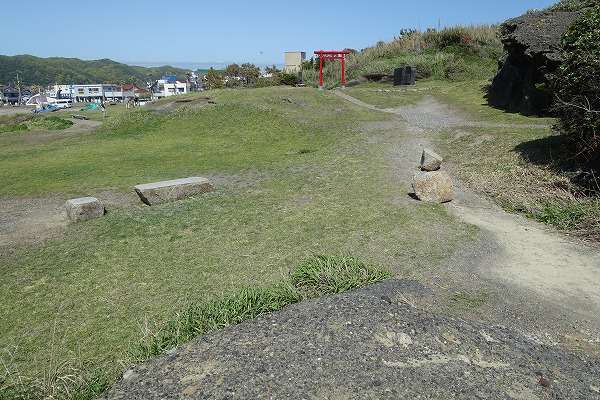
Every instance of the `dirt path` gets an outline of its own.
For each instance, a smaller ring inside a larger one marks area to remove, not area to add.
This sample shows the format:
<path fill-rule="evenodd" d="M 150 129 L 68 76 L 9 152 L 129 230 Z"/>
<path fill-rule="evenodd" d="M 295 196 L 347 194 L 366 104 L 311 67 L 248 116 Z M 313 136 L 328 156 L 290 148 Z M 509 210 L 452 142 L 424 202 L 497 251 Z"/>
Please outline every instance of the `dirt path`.
<path fill-rule="evenodd" d="M 600 251 L 574 239 L 567 238 L 542 225 L 516 215 L 508 214 L 487 200 L 463 189 L 459 191 L 458 199 L 447 206 L 451 213 L 491 234 L 492 246 L 498 250 L 489 253 L 481 263 L 481 270 L 494 275 L 500 280 L 535 291 L 549 301 L 568 306 L 575 313 L 598 317 L 600 313 Z M 406 125 L 405 129 L 414 133 L 416 137 L 403 140 L 400 159 L 409 159 L 412 164 L 402 164 L 396 169 L 410 172 L 403 174 L 403 179 L 410 179 L 415 159 L 420 152 L 420 147 L 431 145 L 427 132 L 438 129 L 455 129 L 467 126 L 471 127 L 500 126 L 496 124 L 489 124 L 467 120 L 456 111 L 428 96 L 416 105 L 392 109 L 378 110 L 400 116 Z M 337 90 L 337 95 L 360 106 L 375 110 L 378 109 Z M 510 125 L 514 127 L 529 128 L 534 125 Z M 397 127 L 401 128 L 402 124 L 398 122 Z"/>
<path fill-rule="evenodd" d="M 161 357 L 127 371 L 123 380 L 104 396 L 109 399 L 221 399 L 225 398 L 388 399 L 406 398 L 515 399 L 600 399 L 600 284 L 600 253 L 578 241 L 565 238 L 543 226 L 504 212 L 488 201 L 460 187 L 457 201 L 447 205 L 449 212 L 480 230 L 478 239 L 459 248 L 451 259 L 414 273 L 409 280 L 393 280 L 358 291 L 302 303 L 198 339 Z M 483 126 L 487 124 L 468 120 L 431 98 L 415 106 L 382 110 L 338 92 L 340 96 L 362 107 L 394 115 L 393 119 L 370 123 L 361 128 L 367 144 L 386 145 L 391 167 L 390 176 L 399 186 L 398 204 L 401 208 L 418 205 L 408 195 L 408 187 L 422 147 L 430 144 L 437 131 L 450 127 Z"/>

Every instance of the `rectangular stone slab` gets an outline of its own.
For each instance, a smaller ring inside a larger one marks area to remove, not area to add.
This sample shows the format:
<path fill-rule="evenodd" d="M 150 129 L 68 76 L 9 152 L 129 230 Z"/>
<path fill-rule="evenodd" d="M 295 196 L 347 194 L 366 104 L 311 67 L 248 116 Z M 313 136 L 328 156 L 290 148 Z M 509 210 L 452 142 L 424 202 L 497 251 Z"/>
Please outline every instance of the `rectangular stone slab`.
<path fill-rule="evenodd" d="M 200 194 L 214 191 L 214 188 L 208 179 L 201 177 L 189 177 L 180 179 L 138 185 L 134 187 L 135 191 L 143 202 L 148 205 L 154 205 L 178 200 Z"/>
<path fill-rule="evenodd" d="M 85 197 L 83 198 L 70 199 L 66 202 L 65 206 L 68 218 L 74 222 L 79 222 L 101 217 L 104 213 L 105 210 L 103 205 L 97 198 L 91 197 Z"/>

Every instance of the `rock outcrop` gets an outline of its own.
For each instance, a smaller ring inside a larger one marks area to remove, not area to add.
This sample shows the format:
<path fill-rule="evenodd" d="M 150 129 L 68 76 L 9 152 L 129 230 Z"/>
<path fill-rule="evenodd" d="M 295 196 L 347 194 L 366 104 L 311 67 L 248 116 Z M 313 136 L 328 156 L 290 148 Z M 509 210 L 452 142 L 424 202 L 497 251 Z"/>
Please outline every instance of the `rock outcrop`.
<path fill-rule="evenodd" d="M 542 12 L 531 12 L 519 17 L 506 21 L 501 27 L 500 34 L 506 53 L 499 65 L 499 70 L 489 90 L 488 99 L 491 105 L 513 112 L 518 112 L 528 115 L 542 115 L 547 113 L 552 102 L 552 93 L 549 86 L 551 77 L 561 63 L 561 39 L 568 28 L 580 14 L 576 12 L 556 11 L 544 11 Z"/>

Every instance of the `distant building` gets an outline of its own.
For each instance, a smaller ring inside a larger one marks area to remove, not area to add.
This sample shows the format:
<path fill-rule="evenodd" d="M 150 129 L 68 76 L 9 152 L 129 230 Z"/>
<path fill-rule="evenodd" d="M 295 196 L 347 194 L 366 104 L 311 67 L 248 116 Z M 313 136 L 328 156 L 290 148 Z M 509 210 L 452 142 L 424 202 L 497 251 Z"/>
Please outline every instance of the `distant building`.
<path fill-rule="evenodd" d="M 128 95 L 131 94 L 136 97 L 138 98 L 143 97 L 147 97 L 149 96 L 149 92 L 145 89 L 139 87 L 134 84 L 124 84 L 126 85 L 122 85 L 121 89 L 123 93 L 127 95 L 127 97 L 131 97 Z"/>
<path fill-rule="evenodd" d="M 70 99 L 75 97 L 73 86 L 75 85 L 54 85 L 45 92 L 49 96 L 58 99 Z"/>
<path fill-rule="evenodd" d="M 173 76 L 166 76 L 161 79 L 157 81 L 153 89 L 152 95 L 153 99 L 157 99 L 177 95 L 186 94 L 190 92 L 190 83 L 186 82 L 182 82 L 177 80 L 173 80 Z"/>
<path fill-rule="evenodd" d="M 133 84 L 118 85 L 110 84 L 91 84 L 87 85 L 56 85 L 50 93 L 58 98 L 71 98 L 78 102 L 86 102 L 103 100 L 112 101 L 125 101 L 130 98 L 141 97 L 148 93 L 145 89 L 140 88 Z"/>
<path fill-rule="evenodd" d="M 3 101 L 9 104 L 14 105 L 18 104 L 20 100 L 20 96 L 21 98 L 23 97 L 19 95 L 19 91 L 15 88 L 10 87 L 6 87 L 2 89 Z"/>
<path fill-rule="evenodd" d="M 285 52 L 285 61 L 284 72 L 289 73 L 297 73 L 301 72 L 302 68 L 302 64 L 306 58 L 306 53 L 301 51 L 294 51 L 290 52 Z"/>

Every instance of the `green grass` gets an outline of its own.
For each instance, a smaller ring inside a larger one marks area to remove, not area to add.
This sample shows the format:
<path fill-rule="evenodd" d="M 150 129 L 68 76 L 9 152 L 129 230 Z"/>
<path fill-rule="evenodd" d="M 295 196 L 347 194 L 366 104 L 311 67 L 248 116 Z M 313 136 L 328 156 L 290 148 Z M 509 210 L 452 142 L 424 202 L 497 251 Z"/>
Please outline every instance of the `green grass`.
<path fill-rule="evenodd" d="M 187 342 L 197 336 L 254 318 L 262 314 L 269 313 L 305 299 L 315 298 L 320 296 L 341 293 L 378 282 L 390 277 L 390 273 L 379 267 L 370 266 L 354 258 L 346 256 L 313 256 L 297 267 L 286 280 L 265 288 L 246 287 L 234 293 L 188 306 L 155 331 L 150 331 L 145 335 L 135 353 L 136 359 L 143 360 Z"/>
<path fill-rule="evenodd" d="M 315 254 L 350 254 L 370 265 L 381 265 L 396 275 L 407 276 L 423 268 L 433 268 L 453 252 L 457 244 L 473 238 L 475 232 L 448 215 L 442 206 L 404 202 L 410 182 L 398 182 L 393 173 L 389 142 L 401 140 L 403 132 L 388 133 L 370 130 L 368 141 L 360 125 L 389 118 L 386 114 L 361 109 L 332 94 L 311 89 L 276 88 L 214 91 L 210 94 L 218 103 L 199 110 L 186 109 L 163 114 L 139 110 L 114 116 L 95 134 L 61 138 L 49 143 L 26 142 L 28 131 L 19 137 L 1 137 L 1 197 L 99 195 L 109 190 L 114 197 L 124 196 L 135 183 L 197 175 L 213 178 L 218 189 L 212 194 L 154 207 L 134 206 L 112 207 L 104 218 L 66 227 L 62 236 L 39 245 L 16 244 L 0 256 L 0 316 L 0 349 L 10 349 L 10 368 L 25 377 L 39 378 L 59 365 L 84 365 L 83 371 L 104 371 L 111 378 L 122 372 L 122 361 L 127 363 L 129 351 L 144 335 L 146 322 L 167 321 L 190 305 L 246 288 L 261 291 L 280 281 L 302 261 Z M 336 287 L 345 287 L 344 281 L 332 281 Z M 304 279 L 314 279 L 317 275 L 308 273 Z"/>
<path fill-rule="evenodd" d="M 196 337 L 261 315 L 279 310 L 288 305 L 307 299 L 351 290 L 381 281 L 392 275 L 379 267 L 373 267 L 349 256 L 315 256 L 308 259 L 294 270 L 289 278 L 266 287 L 246 287 L 231 293 L 189 304 L 165 322 L 147 325 L 143 336 L 137 344 L 131 346 L 131 360 L 141 362 L 187 342 Z M 105 372 L 77 370 L 73 369 L 71 375 L 63 375 L 69 369 L 63 370 L 59 367 L 54 375 L 43 380 L 30 380 L 15 376 L 9 376 L 4 385 L 0 379 L 0 399 L 9 398 L 38 399 L 46 398 L 93 399 L 103 392 L 114 378 Z"/>
<path fill-rule="evenodd" d="M 451 301 L 456 305 L 461 308 L 474 309 L 484 306 L 488 302 L 489 298 L 489 294 L 485 292 L 455 292 L 451 297 Z"/>
<path fill-rule="evenodd" d="M 370 104 L 382 109 L 413 105 L 423 98 L 423 96 L 434 93 L 429 87 L 423 87 L 420 81 L 418 86 L 410 87 L 395 87 L 389 83 L 364 83 L 357 86 L 345 88 L 345 91 L 350 95 L 368 104 Z"/>

